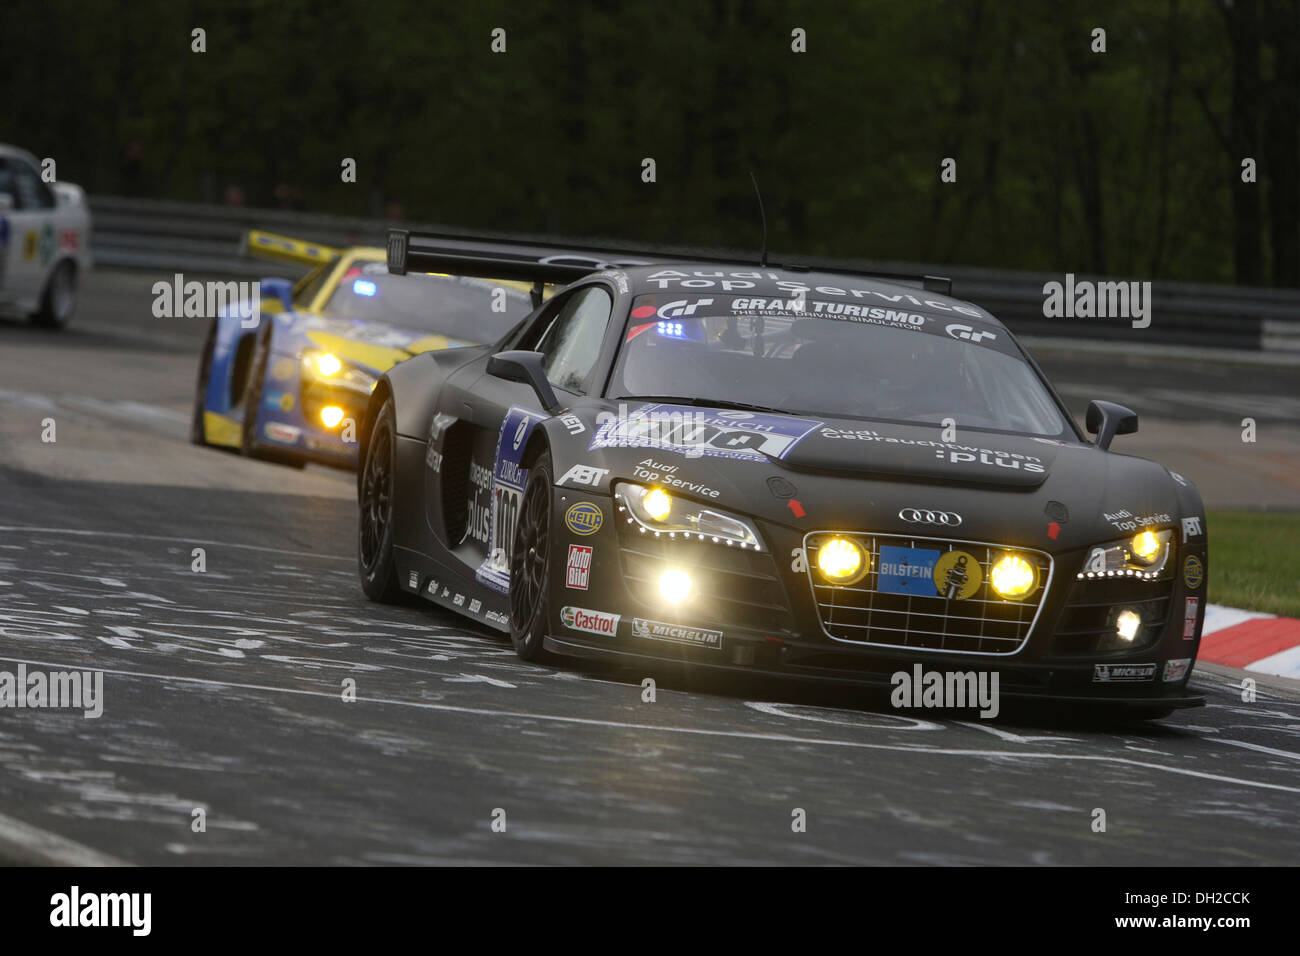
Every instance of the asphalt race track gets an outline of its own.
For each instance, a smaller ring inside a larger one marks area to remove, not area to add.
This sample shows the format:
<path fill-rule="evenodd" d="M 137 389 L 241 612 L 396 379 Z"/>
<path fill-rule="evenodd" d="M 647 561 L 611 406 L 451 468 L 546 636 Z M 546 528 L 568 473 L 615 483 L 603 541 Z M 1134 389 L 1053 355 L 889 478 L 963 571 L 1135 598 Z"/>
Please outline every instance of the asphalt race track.
<path fill-rule="evenodd" d="M 989 722 L 897 711 L 858 692 L 656 672 L 537 667 L 518 661 L 506 640 L 433 608 L 380 607 L 365 600 L 355 580 L 352 476 L 314 466 L 300 472 L 188 445 L 185 434 L 202 324 L 149 315 L 151 277 L 102 272 L 90 278 L 75 325 L 60 335 L 0 321 L 0 666 L 104 670 L 104 716 L 92 720 L 70 711 L 0 710 L 0 861 L 365 864 L 439 863 L 980 864 L 1292 865 L 1300 856 L 1300 692 L 1262 681 L 1257 701 L 1242 702 L 1236 672 L 1201 667 L 1194 682 L 1211 704 L 1149 725 L 1104 725 L 1029 713 Z M 1297 370 L 1044 353 L 1040 360 L 1076 412 L 1095 396 L 1152 409 L 1133 445 L 1200 483 L 1208 505 L 1300 506 Z M 1242 452 L 1239 422 L 1257 419 L 1261 440 Z M 43 419 L 56 419 L 57 442 L 40 441 Z M 794 809 L 807 811 L 807 832 L 791 832 Z M 656 701 L 642 701 L 643 678 L 657 680 Z M 1106 810 L 1106 833 L 1093 832 L 1094 809 Z M 191 830 L 194 810 L 205 811 L 206 832 Z M 194 548 L 203 548 L 206 571 L 192 571 Z M 356 701 L 342 699 L 346 679 L 355 680 Z"/>

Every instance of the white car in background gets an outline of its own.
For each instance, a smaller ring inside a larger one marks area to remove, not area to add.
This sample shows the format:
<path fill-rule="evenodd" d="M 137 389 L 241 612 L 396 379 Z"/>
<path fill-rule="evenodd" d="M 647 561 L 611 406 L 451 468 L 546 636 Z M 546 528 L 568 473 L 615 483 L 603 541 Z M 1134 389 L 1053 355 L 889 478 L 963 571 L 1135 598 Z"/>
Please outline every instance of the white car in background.
<path fill-rule="evenodd" d="M 25 151 L 0 143 L 0 311 L 29 315 L 35 323 L 56 328 L 65 327 L 75 311 L 78 280 L 90 266 L 89 246 L 91 219 L 83 190 L 79 186 L 58 182 L 51 184 L 42 181 L 38 160 Z"/>

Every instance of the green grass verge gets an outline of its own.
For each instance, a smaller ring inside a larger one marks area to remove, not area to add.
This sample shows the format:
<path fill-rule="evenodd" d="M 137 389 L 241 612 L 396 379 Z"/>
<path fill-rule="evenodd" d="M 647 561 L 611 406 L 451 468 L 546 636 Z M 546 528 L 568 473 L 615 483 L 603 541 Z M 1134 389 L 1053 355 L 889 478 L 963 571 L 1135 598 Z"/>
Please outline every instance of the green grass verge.
<path fill-rule="evenodd" d="M 1207 532 L 1209 543 L 1209 580 L 1208 599 L 1214 603 L 1292 617 L 1300 617 L 1300 513 L 1273 513 L 1230 511 L 1209 511 L 1207 517 Z"/>

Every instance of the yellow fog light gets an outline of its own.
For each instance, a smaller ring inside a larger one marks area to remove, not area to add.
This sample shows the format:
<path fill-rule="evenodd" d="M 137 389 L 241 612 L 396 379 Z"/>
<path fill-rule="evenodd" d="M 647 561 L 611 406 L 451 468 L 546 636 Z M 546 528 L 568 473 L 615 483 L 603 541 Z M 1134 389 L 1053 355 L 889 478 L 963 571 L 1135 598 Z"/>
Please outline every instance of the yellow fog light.
<path fill-rule="evenodd" d="M 865 575 L 868 569 L 868 556 L 859 545 L 848 539 L 840 537 L 834 537 L 820 546 L 817 555 L 817 565 L 820 572 L 831 584 L 844 585 L 853 583 Z"/>
<path fill-rule="evenodd" d="M 642 506 L 648 516 L 657 521 L 662 521 L 669 516 L 671 509 L 671 496 L 660 488 L 655 488 L 648 491 L 642 499 Z"/>
<path fill-rule="evenodd" d="M 318 371 L 324 376 L 329 377 L 338 373 L 342 367 L 341 361 L 334 355 L 330 353 L 322 353 L 317 357 L 316 362 Z"/>
<path fill-rule="evenodd" d="M 320 417 L 325 426 L 329 428 L 333 428 L 341 422 L 344 416 L 344 410 L 337 406 L 330 405 L 321 409 Z"/>
<path fill-rule="evenodd" d="M 1130 609 L 1124 609 L 1116 615 L 1115 626 L 1116 633 L 1124 642 L 1131 642 L 1135 639 L 1142 624 L 1142 618 L 1138 613 Z"/>
<path fill-rule="evenodd" d="M 1152 563 L 1159 555 L 1162 548 L 1162 543 L 1157 535 L 1148 530 L 1140 533 L 1133 538 L 1131 544 L 1133 555 L 1146 564 Z"/>
<path fill-rule="evenodd" d="M 1009 554 L 999 559 L 993 566 L 990 572 L 990 583 L 996 593 L 1005 599 L 1019 600 L 1031 594 L 1037 587 L 1037 568 L 1030 562 L 1019 555 Z"/>
<path fill-rule="evenodd" d="M 669 604 L 674 605 L 682 604 L 690 595 L 692 588 L 692 582 L 689 574 L 679 569 L 671 569 L 664 572 L 660 579 L 659 585 L 661 597 Z"/>

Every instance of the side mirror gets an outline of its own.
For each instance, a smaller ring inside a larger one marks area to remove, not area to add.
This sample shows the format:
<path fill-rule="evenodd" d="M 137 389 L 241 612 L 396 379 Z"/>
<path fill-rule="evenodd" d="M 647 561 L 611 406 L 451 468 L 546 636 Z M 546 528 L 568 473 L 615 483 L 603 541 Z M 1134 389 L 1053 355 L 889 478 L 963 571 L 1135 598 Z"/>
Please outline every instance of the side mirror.
<path fill-rule="evenodd" d="M 1117 435 L 1136 433 L 1138 429 L 1138 415 L 1129 408 L 1115 403 L 1093 400 L 1088 406 L 1085 423 L 1088 432 L 1097 436 L 1094 444 L 1104 450 L 1108 449 L 1113 438 Z"/>
<path fill-rule="evenodd" d="M 535 351 L 511 350 L 492 355 L 488 360 L 487 369 L 488 374 L 501 379 L 530 385 L 540 402 L 544 410 L 551 414 L 555 414 L 562 408 L 542 367 L 543 354 Z"/>
<path fill-rule="evenodd" d="M 259 280 L 261 297 L 276 299 L 287 313 L 293 310 L 293 284 L 289 279 L 274 277 L 269 277 Z"/>

